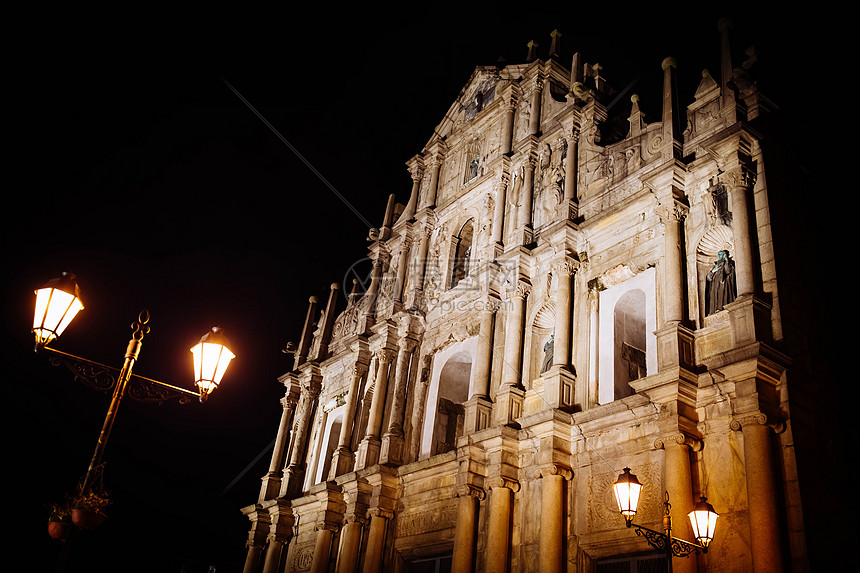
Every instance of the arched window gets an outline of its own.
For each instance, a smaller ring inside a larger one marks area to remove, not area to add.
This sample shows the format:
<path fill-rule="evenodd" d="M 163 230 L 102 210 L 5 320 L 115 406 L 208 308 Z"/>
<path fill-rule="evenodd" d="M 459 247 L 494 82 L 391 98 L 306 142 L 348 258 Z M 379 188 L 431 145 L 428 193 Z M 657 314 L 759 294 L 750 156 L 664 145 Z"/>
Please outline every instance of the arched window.
<path fill-rule="evenodd" d="M 599 404 L 605 404 L 634 394 L 629 382 L 657 373 L 656 330 L 656 275 L 654 266 L 634 275 L 627 269 L 616 271 L 617 277 L 629 276 L 600 291 L 598 306 L 598 322 L 596 330 L 597 348 L 597 391 Z"/>
<path fill-rule="evenodd" d="M 450 286 L 452 288 L 456 286 L 460 280 L 469 276 L 469 270 L 470 260 L 472 253 L 472 247 L 474 228 L 473 219 L 469 219 L 462 227 L 456 238 L 455 243 L 453 267 Z"/>
<path fill-rule="evenodd" d="M 463 434 L 464 414 L 464 404 L 471 394 L 472 374 L 478 339 L 473 337 L 439 351 L 434 355 L 423 419 L 419 459 L 423 459 L 455 449 L 457 438 Z"/>
<path fill-rule="evenodd" d="M 618 399 L 634 394 L 629 382 L 639 379 L 647 375 L 646 356 L 645 293 L 641 290 L 635 289 L 627 292 L 619 299 L 614 308 L 614 359 L 615 363 L 614 376 L 614 398 Z"/>

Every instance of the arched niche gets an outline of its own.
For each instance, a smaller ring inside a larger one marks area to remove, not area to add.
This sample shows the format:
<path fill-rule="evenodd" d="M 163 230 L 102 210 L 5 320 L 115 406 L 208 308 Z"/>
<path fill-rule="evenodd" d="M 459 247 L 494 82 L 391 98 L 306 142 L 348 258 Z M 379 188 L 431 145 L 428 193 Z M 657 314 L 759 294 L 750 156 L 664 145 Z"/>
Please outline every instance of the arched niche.
<path fill-rule="evenodd" d="M 454 238 L 453 245 L 453 249 L 451 278 L 449 288 L 454 288 L 463 279 L 469 276 L 470 272 L 470 265 L 474 252 L 473 246 L 474 234 L 474 219 L 469 219 L 463 225 L 458 233 Z"/>
<path fill-rule="evenodd" d="M 474 360 L 477 348 L 477 337 L 473 337 L 461 342 L 453 344 L 438 352 L 434 358 L 424 417 L 419 458 L 423 459 L 454 448 L 456 438 L 462 433 L 463 415 L 463 404 L 468 400 L 472 392 Z"/>
<path fill-rule="evenodd" d="M 619 399 L 630 395 L 634 392 L 628 383 L 647 375 L 646 352 L 646 337 L 645 312 L 646 300 L 645 293 L 639 289 L 630 289 L 617 302 L 613 311 L 614 335 L 613 345 L 614 369 L 614 399 Z"/>
<path fill-rule="evenodd" d="M 633 393 L 627 384 L 631 381 L 630 358 L 641 363 L 641 356 L 631 349 L 644 350 L 644 371 L 637 370 L 637 376 L 657 373 L 656 338 L 656 298 L 655 269 L 651 267 L 600 292 L 598 316 L 598 401 L 601 405 Z M 642 338 L 644 328 L 644 346 Z"/>
<path fill-rule="evenodd" d="M 532 322 L 530 346 L 531 350 L 529 359 L 530 367 L 529 373 L 530 375 L 529 382 L 542 375 L 547 368 L 547 361 L 550 368 L 552 364 L 553 348 L 547 348 L 548 342 L 551 347 L 554 342 L 550 342 L 550 338 L 554 336 L 556 307 L 555 301 L 549 299 L 537 311 Z"/>
<path fill-rule="evenodd" d="M 730 257 L 734 259 L 734 243 L 731 229 L 724 225 L 717 225 L 707 231 L 696 246 L 696 274 L 698 295 L 696 301 L 697 308 L 695 309 L 701 324 L 707 326 L 706 317 L 706 277 L 717 259 L 719 251 L 728 251 Z"/>

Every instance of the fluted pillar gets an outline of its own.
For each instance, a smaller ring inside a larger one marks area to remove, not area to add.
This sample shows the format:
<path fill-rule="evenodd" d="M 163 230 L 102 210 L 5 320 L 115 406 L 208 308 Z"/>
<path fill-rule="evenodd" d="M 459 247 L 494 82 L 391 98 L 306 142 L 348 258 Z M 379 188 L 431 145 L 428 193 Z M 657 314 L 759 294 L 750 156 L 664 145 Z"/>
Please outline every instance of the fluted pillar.
<path fill-rule="evenodd" d="M 767 424 L 767 416 L 759 415 L 731 423 L 734 430 L 741 429 L 743 437 L 743 446 L 749 513 L 750 533 L 754 573 L 774 573 L 783 571 L 782 554 L 779 530 L 779 517 L 771 447 L 771 429 Z"/>
<path fill-rule="evenodd" d="M 404 456 L 404 432 L 403 428 L 406 400 L 406 390 L 412 354 L 417 341 L 406 336 L 398 341 L 399 348 L 396 365 L 394 387 L 388 427 L 382 441 L 380 459 L 380 463 L 397 465 L 403 462 Z"/>
<path fill-rule="evenodd" d="M 279 493 L 282 479 L 286 453 L 290 432 L 290 426 L 298 401 L 298 393 L 289 391 L 281 400 L 282 414 L 268 472 L 264 477 L 259 498 L 260 502 L 273 498 Z"/>
<path fill-rule="evenodd" d="M 355 458 L 352 448 L 352 441 L 358 397 L 361 381 L 367 370 L 367 364 L 357 363 L 350 369 L 351 380 L 346 400 L 346 406 L 337 447 L 333 455 L 329 480 L 352 470 L 354 466 Z"/>
<path fill-rule="evenodd" d="M 458 501 L 458 510 L 454 538 L 454 546 L 451 572 L 456 573 L 473 573 L 475 565 L 476 544 L 478 517 L 479 501 L 484 498 L 484 491 L 472 485 L 464 485 L 459 488 L 457 493 Z"/>
<path fill-rule="evenodd" d="M 504 478 L 496 478 L 490 482 L 491 492 L 489 502 L 489 511 L 487 531 L 487 541 L 484 568 L 485 573 L 507 573 L 509 569 L 511 546 L 511 532 L 514 492 L 519 490 L 519 484 L 515 481 Z"/>
<path fill-rule="evenodd" d="M 540 552 L 538 571 L 542 573 L 561 573 L 564 569 L 564 550 L 566 537 L 565 528 L 565 509 L 564 482 L 571 479 L 572 473 L 569 469 L 554 465 L 547 465 L 538 472 L 541 482 L 542 491 L 541 495 L 540 540 L 539 544 Z"/>
<path fill-rule="evenodd" d="M 367 426 L 364 437 L 359 447 L 358 458 L 356 462 L 356 470 L 371 466 L 378 463 L 381 441 L 380 436 L 387 390 L 389 366 L 395 355 L 393 351 L 386 349 L 376 352 L 376 360 L 378 365 Z"/>
<path fill-rule="evenodd" d="M 420 236 L 418 256 L 416 263 L 416 268 L 418 272 L 414 286 L 415 291 L 422 291 L 427 268 L 427 257 L 429 249 L 429 241 L 432 230 L 430 225 L 425 224 L 420 229 Z"/>
<path fill-rule="evenodd" d="M 666 492 L 669 494 L 671 522 L 674 536 L 684 540 L 690 541 L 694 540 L 691 529 L 688 514 L 693 508 L 693 497 L 690 456 L 690 449 L 699 449 L 701 445 L 699 441 L 682 434 L 678 434 L 655 442 L 655 446 L 663 448 L 665 453 L 664 474 Z M 692 557 L 673 557 L 672 570 L 677 573 L 695 573 L 697 569 L 697 560 Z"/>

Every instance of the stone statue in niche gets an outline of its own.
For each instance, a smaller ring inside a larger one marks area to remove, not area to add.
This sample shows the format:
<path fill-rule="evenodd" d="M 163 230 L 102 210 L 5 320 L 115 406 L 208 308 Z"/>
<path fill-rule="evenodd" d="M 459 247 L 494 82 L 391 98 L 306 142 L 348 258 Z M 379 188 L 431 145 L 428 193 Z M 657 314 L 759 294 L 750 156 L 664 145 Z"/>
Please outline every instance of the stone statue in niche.
<path fill-rule="evenodd" d="M 474 179 L 478 176 L 478 171 L 480 160 L 480 156 L 475 156 L 471 161 L 469 165 L 469 179 L 470 181 Z"/>
<path fill-rule="evenodd" d="M 542 374 L 548 371 L 552 367 L 554 355 L 554 332 L 546 342 L 544 346 L 544 355 L 540 372 Z"/>
<path fill-rule="evenodd" d="M 731 226 L 732 219 L 732 215 L 728 205 L 728 191 L 724 184 L 717 183 L 711 185 L 709 189 L 712 199 L 716 215 L 724 226 Z"/>
<path fill-rule="evenodd" d="M 723 309 L 725 305 L 735 300 L 737 293 L 735 274 L 735 266 L 727 250 L 720 250 L 718 254 L 714 266 L 708 273 L 706 277 L 705 294 L 705 312 L 706 316 Z"/>

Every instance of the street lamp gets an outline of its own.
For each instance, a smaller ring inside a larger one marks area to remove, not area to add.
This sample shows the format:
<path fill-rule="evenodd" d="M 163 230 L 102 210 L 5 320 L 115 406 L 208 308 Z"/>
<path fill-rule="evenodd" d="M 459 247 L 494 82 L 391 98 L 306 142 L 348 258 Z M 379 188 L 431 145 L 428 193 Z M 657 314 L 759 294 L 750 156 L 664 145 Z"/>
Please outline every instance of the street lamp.
<path fill-rule="evenodd" d="M 132 374 L 133 367 L 139 356 L 144 335 L 149 333 L 149 313 L 144 309 L 132 326 L 133 333 L 127 347 L 122 368 L 117 369 L 51 348 L 47 345 L 62 333 L 74 317 L 83 307 L 80 297 L 80 290 L 72 273 L 62 273 L 61 277 L 48 282 L 42 289 L 37 290 L 33 329 L 36 341 L 36 351 L 50 351 L 53 365 L 65 364 L 74 374 L 76 379 L 96 390 L 114 391 L 91 462 L 80 486 L 80 494 L 86 494 L 100 478 L 104 451 L 120 404 L 129 386 L 129 395 L 135 400 L 159 403 L 177 397 L 182 404 L 197 396 L 202 404 L 218 385 L 234 355 L 227 346 L 227 341 L 220 327 L 213 327 L 193 349 L 196 384 L 200 391 L 196 392 L 148 378 Z M 134 384 L 128 385 L 133 378 Z"/>
<path fill-rule="evenodd" d="M 703 495 L 689 514 L 694 535 L 699 543 L 692 543 L 672 536 L 672 527 L 668 492 L 665 492 L 664 500 L 663 533 L 632 523 L 636 513 L 642 485 L 627 466 L 613 486 L 614 493 L 627 527 L 633 527 L 637 535 L 645 537 L 646 541 L 654 548 L 666 552 L 668 570 L 672 572 L 672 557 L 686 557 L 693 553 L 707 553 L 708 547 L 713 538 L 715 525 L 718 515 Z"/>

